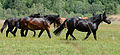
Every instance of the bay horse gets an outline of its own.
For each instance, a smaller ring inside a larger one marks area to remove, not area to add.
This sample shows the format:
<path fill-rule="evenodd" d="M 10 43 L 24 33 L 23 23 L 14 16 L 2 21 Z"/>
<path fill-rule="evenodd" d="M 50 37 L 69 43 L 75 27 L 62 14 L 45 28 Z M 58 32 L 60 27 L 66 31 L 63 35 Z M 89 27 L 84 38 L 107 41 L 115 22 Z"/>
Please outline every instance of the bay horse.
<path fill-rule="evenodd" d="M 54 28 L 59 26 L 63 23 L 65 23 L 63 22 L 67 19 L 63 17 L 59 17 L 61 18 L 56 22 L 54 22 Z"/>
<path fill-rule="evenodd" d="M 7 27 L 8 24 L 8 28 L 6 32 L 6 37 L 8 37 L 8 33 L 11 32 L 14 36 L 15 38 L 16 34 L 15 34 L 17 30 L 16 31 L 16 27 L 14 31 L 13 30 L 15 26 L 16 26 L 19 19 L 13 18 L 9 18 L 7 19 L 6 19 L 1 29 L 0 28 L 1 34 L 6 26 Z M 37 14 L 33 14 L 27 17 L 36 18 L 41 17 L 39 13 Z M 35 36 L 35 30 L 34 32 L 33 30 L 34 34 L 33 36 Z M 26 29 L 26 31 L 27 31 L 27 30 Z M 27 34 L 27 33 L 26 32 L 26 34 Z"/>
<path fill-rule="evenodd" d="M 68 30 L 66 34 L 66 40 L 67 40 L 69 35 L 71 35 L 73 39 L 73 40 L 77 40 L 76 39 L 73 35 L 73 32 L 76 28 L 78 31 L 87 32 L 87 34 L 85 38 L 83 40 L 87 39 L 92 32 L 94 36 L 95 41 L 96 39 L 97 41 L 96 36 L 96 32 L 98 29 L 99 24 L 104 21 L 105 22 L 109 24 L 112 22 L 108 19 L 107 18 L 105 11 L 103 14 L 94 15 L 94 16 L 88 19 L 81 19 L 77 17 L 70 18 L 65 20 L 63 24 L 61 24 L 61 26 L 54 31 L 55 36 L 56 35 L 60 34 L 63 29 L 64 29 L 65 25 L 66 22 L 67 24 L 67 28 Z"/>
<path fill-rule="evenodd" d="M 31 19 L 32 18 L 27 17 L 25 18 L 19 19 L 19 23 L 18 21 L 19 25 L 16 26 L 17 28 L 19 26 L 21 29 L 21 35 L 25 35 L 23 34 L 24 30 L 33 30 L 31 31 L 37 30 L 41 30 L 38 36 L 39 38 L 44 31 L 45 29 L 47 31 L 49 38 L 51 38 L 50 31 L 49 32 L 50 25 L 58 20 L 59 20 L 59 15 L 45 15 L 44 17 Z"/>

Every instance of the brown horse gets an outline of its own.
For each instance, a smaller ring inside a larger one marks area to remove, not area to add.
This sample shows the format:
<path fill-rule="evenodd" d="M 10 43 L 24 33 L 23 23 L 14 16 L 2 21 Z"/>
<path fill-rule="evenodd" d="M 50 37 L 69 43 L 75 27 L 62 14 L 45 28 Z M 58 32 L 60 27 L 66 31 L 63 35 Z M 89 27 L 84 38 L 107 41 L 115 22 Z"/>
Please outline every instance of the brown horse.
<path fill-rule="evenodd" d="M 8 33 L 10 32 L 15 36 L 17 35 L 15 34 L 17 30 L 16 28 L 13 32 L 14 27 L 16 26 L 19 19 L 13 18 L 8 18 L 10 19 L 6 19 L 0 31 L 1 31 L 1 34 L 6 26 L 7 27 L 8 24 L 8 28 L 6 32 L 6 37 L 8 37 Z M 33 14 L 27 17 L 36 18 L 41 17 L 39 13 L 37 14 Z M 35 36 L 35 30 L 34 32 L 33 30 L 34 34 L 33 36 Z"/>
<path fill-rule="evenodd" d="M 54 28 L 59 26 L 63 23 L 65 23 L 63 22 L 67 19 L 63 17 L 60 17 L 60 20 L 56 22 L 54 22 Z"/>
<path fill-rule="evenodd" d="M 41 30 L 41 31 L 38 36 L 39 38 L 44 31 L 45 29 L 47 32 L 50 39 L 51 37 L 49 29 L 51 24 L 59 20 L 59 15 L 45 15 L 44 17 L 40 18 L 36 18 L 32 19 L 28 17 L 20 19 L 19 18 L 19 22 L 18 23 L 20 24 L 15 27 L 19 26 L 21 29 L 21 35 L 24 36 L 24 32 L 23 34 L 24 30 L 33 30 L 31 31 L 37 30 Z"/>

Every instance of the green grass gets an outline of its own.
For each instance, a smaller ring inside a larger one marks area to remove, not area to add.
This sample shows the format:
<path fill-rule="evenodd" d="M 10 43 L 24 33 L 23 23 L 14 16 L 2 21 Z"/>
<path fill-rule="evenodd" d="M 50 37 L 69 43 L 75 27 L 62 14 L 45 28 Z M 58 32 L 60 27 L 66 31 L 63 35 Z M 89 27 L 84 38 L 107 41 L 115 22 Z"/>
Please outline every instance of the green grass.
<path fill-rule="evenodd" d="M 20 37 L 20 30 L 18 30 L 17 35 L 18 36 L 14 38 L 12 34 L 10 32 L 9 34 L 9 38 L 5 37 L 5 34 L 6 30 L 1 34 L 0 35 L 0 55 L 120 55 L 120 27 L 119 29 L 120 25 L 115 23 L 114 23 L 110 25 L 106 24 L 104 24 L 104 23 L 100 25 L 98 30 L 97 33 L 97 39 L 99 40 L 95 41 L 92 34 L 91 36 L 90 34 L 90 36 L 87 40 L 83 41 L 82 39 L 84 39 L 86 35 L 86 33 L 77 31 L 76 29 L 73 34 L 77 39 L 78 40 L 72 40 L 71 36 L 69 36 L 69 40 L 65 40 L 65 34 L 67 30 L 67 29 L 62 32 L 60 36 L 55 36 L 53 33 L 54 29 L 52 26 L 50 30 L 51 32 L 52 39 L 49 39 L 48 35 L 47 37 L 47 32 L 45 31 L 40 38 L 37 38 L 37 36 L 36 37 L 32 37 L 33 33 L 32 31 L 29 31 L 28 35 L 26 36 L 28 37 Z M 37 31 L 37 35 L 38 35 L 39 31 Z M 0 28 L 2 25 L 1 23 Z"/>

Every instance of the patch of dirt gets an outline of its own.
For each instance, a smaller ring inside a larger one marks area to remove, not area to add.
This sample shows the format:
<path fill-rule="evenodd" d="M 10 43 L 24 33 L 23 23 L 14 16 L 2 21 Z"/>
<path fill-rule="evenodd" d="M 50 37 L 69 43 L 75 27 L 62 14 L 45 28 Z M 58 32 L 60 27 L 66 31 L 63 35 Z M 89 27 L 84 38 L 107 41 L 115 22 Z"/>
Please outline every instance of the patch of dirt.
<path fill-rule="evenodd" d="M 120 28 L 110 27 L 99 27 L 100 29 L 111 30 L 120 30 Z"/>
<path fill-rule="evenodd" d="M 5 20 L 0 20 L 0 24 L 4 23 Z"/>
<path fill-rule="evenodd" d="M 109 15 L 111 16 L 107 17 L 113 21 L 120 21 L 120 15 Z"/>

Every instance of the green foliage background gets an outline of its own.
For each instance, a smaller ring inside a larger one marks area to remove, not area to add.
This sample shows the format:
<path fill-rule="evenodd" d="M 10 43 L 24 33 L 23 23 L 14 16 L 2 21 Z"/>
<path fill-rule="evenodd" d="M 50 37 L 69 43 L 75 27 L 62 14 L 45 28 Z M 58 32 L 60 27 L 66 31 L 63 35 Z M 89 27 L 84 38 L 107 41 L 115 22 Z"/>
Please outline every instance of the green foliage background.
<path fill-rule="evenodd" d="M 105 10 L 108 14 L 112 15 L 110 14 L 116 14 L 120 13 L 119 11 L 120 5 L 120 0 L 0 0 L 0 19 L 7 19 L 13 17 L 17 18 L 21 18 L 27 16 L 31 14 L 40 13 L 41 15 L 52 14 L 58 14 L 62 16 L 63 17 L 68 17 L 66 18 L 73 16 L 85 16 L 90 17 L 92 13 L 103 13 Z"/>

